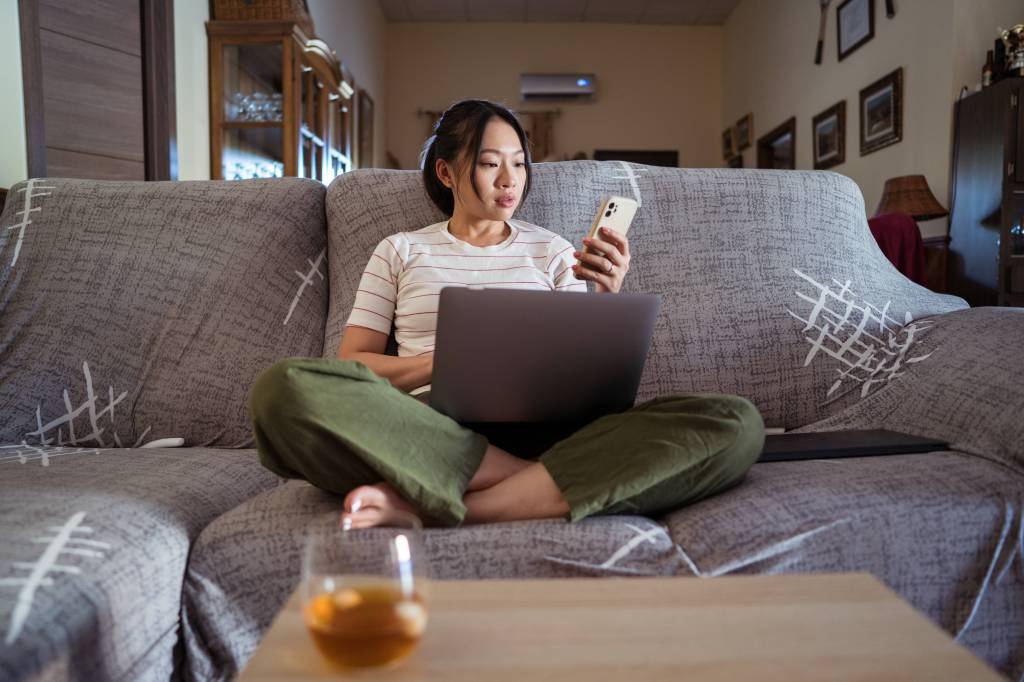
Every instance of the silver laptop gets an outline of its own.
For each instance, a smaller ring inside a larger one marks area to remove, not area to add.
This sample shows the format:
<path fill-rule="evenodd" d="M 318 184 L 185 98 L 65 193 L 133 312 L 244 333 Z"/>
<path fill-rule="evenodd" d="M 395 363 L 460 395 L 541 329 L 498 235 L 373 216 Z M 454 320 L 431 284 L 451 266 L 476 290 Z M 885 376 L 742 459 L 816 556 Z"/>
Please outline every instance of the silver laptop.
<path fill-rule="evenodd" d="M 630 408 L 634 403 L 660 304 L 660 295 L 561 292 L 447 287 L 440 292 L 430 406 L 460 422 L 577 422 Z"/>

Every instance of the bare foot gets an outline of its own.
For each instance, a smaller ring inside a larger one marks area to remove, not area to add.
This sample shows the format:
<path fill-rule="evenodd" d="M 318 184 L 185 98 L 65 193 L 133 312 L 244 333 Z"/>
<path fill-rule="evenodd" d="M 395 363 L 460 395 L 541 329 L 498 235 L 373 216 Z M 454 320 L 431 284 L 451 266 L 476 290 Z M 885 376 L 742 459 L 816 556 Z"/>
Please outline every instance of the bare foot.
<path fill-rule="evenodd" d="M 388 484 L 383 482 L 378 484 L 358 487 L 349 492 L 344 499 L 344 509 L 339 524 L 345 529 L 366 528 L 385 524 L 400 518 L 399 511 L 418 517 L 418 511 L 403 498 Z"/>

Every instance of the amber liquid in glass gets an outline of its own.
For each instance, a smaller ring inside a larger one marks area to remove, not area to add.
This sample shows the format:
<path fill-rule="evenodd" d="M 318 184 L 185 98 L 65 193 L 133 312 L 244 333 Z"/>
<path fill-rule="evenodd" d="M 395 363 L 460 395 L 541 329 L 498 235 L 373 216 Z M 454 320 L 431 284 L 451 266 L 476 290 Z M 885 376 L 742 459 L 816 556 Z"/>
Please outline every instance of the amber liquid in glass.
<path fill-rule="evenodd" d="M 418 594 L 405 595 L 397 585 L 366 585 L 340 588 L 314 597 L 304 606 L 304 620 L 318 649 L 333 664 L 345 667 L 368 667 L 385 665 L 396 662 L 409 655 L 417 645 L 426 625 L 427 611 L 422 599 Z"/>

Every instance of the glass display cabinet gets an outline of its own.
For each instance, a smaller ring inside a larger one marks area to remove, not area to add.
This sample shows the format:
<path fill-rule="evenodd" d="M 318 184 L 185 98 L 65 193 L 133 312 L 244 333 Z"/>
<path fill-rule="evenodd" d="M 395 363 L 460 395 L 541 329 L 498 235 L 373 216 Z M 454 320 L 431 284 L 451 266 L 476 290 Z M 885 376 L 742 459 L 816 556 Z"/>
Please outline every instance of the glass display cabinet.
<path fill-rule="evenodd" d="M 209 56 L 211 179 L 239 179 L 289 176 L 311 178 L 326 183 L 353 168 L 353 82 L 332 49 L 321 40 L 308 38 L 297 24 L 267 21 L 207 21 Z"/>

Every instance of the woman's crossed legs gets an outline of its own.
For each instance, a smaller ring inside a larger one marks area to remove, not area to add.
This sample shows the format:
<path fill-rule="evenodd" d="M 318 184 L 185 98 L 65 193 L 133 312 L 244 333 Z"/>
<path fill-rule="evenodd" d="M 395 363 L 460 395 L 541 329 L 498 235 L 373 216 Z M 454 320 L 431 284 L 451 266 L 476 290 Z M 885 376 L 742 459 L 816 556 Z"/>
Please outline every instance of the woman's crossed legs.
<path fill-rule="evenodd" d="M 262 464 L 285 478 L 303 478 L 321 488 L 344 495 L 343 518 L 356 528 L 384 524 L 398 511 L 413 511 L 429 524 L 447 525 L 548 518 L 580 519 L 593 514 L 653 513 L 696 501 L 736 484 L 761 452 L 764 425 L 755 406 L 740 397 L 709 394 L 666 395 L 634 406 L 626 412 L 602 416 L 546 448 L 538 461 L 518 457 L 495 445 L 488 437 L 460 425 L 396 389 L 360 363 L 291 357 L 270 367 L 255 381 L 251 401 L 255 439 Z"/>

